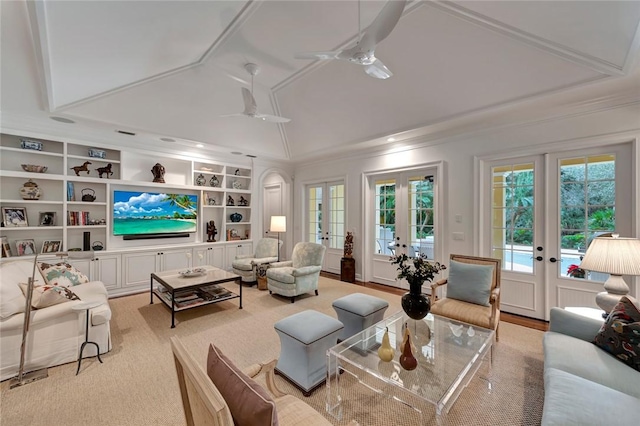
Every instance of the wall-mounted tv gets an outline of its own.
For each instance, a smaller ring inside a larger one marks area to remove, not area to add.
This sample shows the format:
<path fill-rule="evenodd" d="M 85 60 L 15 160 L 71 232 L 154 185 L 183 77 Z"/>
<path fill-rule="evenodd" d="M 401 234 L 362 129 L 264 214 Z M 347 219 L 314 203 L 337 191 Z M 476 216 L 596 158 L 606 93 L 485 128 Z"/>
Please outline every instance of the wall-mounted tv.
<path fill-rule="evenodd" d="M 193 195 L 174 193 L 162 193 L 135 191 L 125 191 L 115 190 L 113 194 L 113 235 L 122 236 L 126 239 L 141 238 L 156 238 L 176 236 L 186 236 L 197 231 L 197 219 L 198 199 L 197 195 Z"/>

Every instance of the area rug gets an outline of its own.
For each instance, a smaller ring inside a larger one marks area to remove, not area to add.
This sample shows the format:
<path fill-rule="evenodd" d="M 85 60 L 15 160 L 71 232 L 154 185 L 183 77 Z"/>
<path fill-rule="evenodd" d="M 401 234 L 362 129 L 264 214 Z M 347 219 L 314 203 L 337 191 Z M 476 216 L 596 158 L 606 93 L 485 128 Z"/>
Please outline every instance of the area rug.
<path fill-rule="evenodd" d="M 204 366 L 209 343 L 213 342 L 241 368 L 278 357 L 281 345 L 272 325 L 280 319 L 309 308 L 336 317 L 330 302 L 352 292 L 371 294 L 389 301 L 388 315 L 401 309 L 399 296 L 327 278 L 320 277 L 319 296 L 311 294 L 300 297 L 292 304 L 289 300 L 254 288 L 243 288 L 243 310 L 238 309 L 237 299 L 182 312 L 176 315 L 176 328 L 170 329 L 171 314 L 165 306 L 157 301 L 150 305 L 148 292 L 109 300 L 113 314 L 111 325 L 113 350 L 104 356 L 102 365 L 94 357 L 83 360 L 81 373 L 76 376 L 76 363 L 49 368 L 49 378 L 19 388 L 9 389 L 9 380 L 1 383 L 0 425 L 30 425 L 185 425 L 184 417 L 169 340 L 171 336 L 177 335 Z M 500 340 L 495 347 L 492 366 L 486 361 L 463 392 L 447 416 L 448 425 L 535 425 L 540 423 L 543 401 L 543 371 L 542 332 L 503 322 L 500 326 Z M 325 388 L 319 388 L 309 398 L 278 376 L 277 383 L 284 390 L 304 400 L 336 425 L 345 424 L 352 419 L 363 425 L 416 424 L 415 412 L 385 397 L 361 392 L 356 382 L 350 388 L 348 409 L 342 422 L 325 413 Z M 228 289 L 237 290 L 237 284 L 228 284 Z"/>

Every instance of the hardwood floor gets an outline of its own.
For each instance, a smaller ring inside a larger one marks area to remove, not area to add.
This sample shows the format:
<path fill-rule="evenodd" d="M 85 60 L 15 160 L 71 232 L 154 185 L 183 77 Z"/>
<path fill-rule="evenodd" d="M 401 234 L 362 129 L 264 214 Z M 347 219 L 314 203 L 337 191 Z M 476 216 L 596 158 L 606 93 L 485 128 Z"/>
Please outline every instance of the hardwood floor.
<path fill-rule="evenodd" d="M 548 322 L 518 315 L 501 312 L 501 321 L 503 321 L 530 328 L 543 331 L 548 331 Z M 353 285 L 366 287 L 402 296 L 406 291 L 406 290 L 375 283 L 356 281 Z M 324 276 L 335 279 L 340 279 L 339 275 L 322 272 L 321 274 Z"/>

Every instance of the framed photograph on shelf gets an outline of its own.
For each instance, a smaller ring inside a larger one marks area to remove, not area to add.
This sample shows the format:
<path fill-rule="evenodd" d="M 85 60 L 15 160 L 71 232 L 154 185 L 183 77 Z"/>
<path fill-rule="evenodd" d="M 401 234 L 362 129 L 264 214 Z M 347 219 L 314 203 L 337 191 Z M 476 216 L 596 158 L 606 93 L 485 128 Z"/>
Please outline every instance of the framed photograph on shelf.
<path fill-rule="evenodd" d="M 41 253 L 55 253 L 61 251 L 62 245 L 62 241 L 60 240 L 45 240 L 42 246 Z"/>
<path fill-rule="evenodd" d="M 16 247 L 18 255 L 19 256 L 32 255 L 36 255 L 35 243 L 33 239 L 26 239 L 24 240 L 16 240 Z"/>
<path fill-rule="evenodd" d="M 11 249 L 10 245 L 6 236 L 2 236 L 1 239 L 1 243 L 0 241 L 1 247 L 2 257 L 10 257 L 12 256 Z"/>
<path fill-rule="evenodd" d="M 26 208 L 2 207 L 2 215 L 5 227 L 24 227 L 28 226 L 28 222 L 27 217 Z"/>
<path fill-rule="evenodd" d="M 40 226 L 55 226 L 56 222 L 56 212 L 40 212 L 39 222 Z"/>
<path fill-rule="evenodd" d="M 76 201 L 75 194 L 74 183 L 72 182 L 67 182 L 67 201 Z"/>

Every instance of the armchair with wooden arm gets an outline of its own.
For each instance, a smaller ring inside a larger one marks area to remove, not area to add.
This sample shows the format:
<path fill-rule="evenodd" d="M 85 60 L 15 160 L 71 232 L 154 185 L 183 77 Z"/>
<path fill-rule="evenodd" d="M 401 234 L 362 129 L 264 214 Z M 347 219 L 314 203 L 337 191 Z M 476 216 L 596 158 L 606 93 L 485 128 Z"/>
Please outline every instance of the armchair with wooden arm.
<path fill-rule="evenodd" d="M 497 341 L 500 315 L 500 283 L 501 263 L 500 259 L 452 254 L 450 256 L 449 277 L 438 281 L 432 284 L 432 296 L 431 313 L 486 328 L 495 330 Z M 445 298 L 437 298 L 437 291 L 439 287 L 444 287 L 448 290 Z"/>

